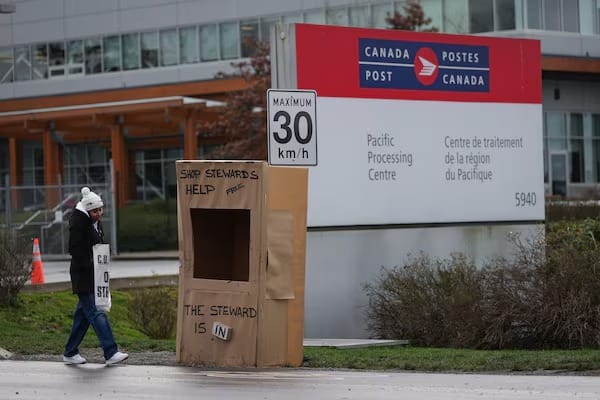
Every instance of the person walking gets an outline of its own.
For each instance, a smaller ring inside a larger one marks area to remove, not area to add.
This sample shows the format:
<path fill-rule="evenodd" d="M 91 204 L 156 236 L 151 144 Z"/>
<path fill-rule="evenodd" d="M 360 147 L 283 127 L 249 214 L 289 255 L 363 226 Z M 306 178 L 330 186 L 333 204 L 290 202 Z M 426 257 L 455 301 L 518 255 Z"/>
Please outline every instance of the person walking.
<path fill-rule="evenodd" d="M 102 311 L 96 308 L 94 292 L 94 279 L 93 246 L 99 243 L 104 243 L 104 239 L 100 220 L 103 214 L 103 203 L 101 197 L 84 186 L 81 191 L 82 199 L 77 203 L 69 220 L 69 252 L 71 256 L 70 272 L 72 288 L 72 292 L 78 296 L 78 302 L 74 313 L 71 331 L 63 355 L 64 364 L 83 364 L 87 362 L 85 358 L 80 355 L 78 348 L 85 336 L 90 325 L 92 326 L 103 350 L 106 365 L 119 364 L 128 358 L 128 354 L 118 351 L 118 347 L 114 339 L 111 326 L 107 315 Z"/>

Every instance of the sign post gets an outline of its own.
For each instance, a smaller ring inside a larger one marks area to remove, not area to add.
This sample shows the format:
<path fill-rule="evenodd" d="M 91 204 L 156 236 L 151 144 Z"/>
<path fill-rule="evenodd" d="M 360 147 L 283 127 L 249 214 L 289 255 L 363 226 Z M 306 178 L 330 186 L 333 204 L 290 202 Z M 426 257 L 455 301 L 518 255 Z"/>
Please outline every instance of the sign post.
<path fill-rule="evenodd" d="M 361 287 L 366 282 L 379 280 L 382 269 L 400 265 L 412 254 L 425 253 L 433 259 L 460 252 L 479 266 L 500 255 L 510 258 L 508 235 L 518 235 L 527 240 L 536 238 L 544 218 L 544 156 L 540 41 L 535 40 L 306 24 L 276 25 L 271 40 L 272 83 L 282 89 L 314 90 L 318 93 L 319 165 L 309 167 L 307 254 L 305 336 L 369 337 L 372 333 L 361 312 L 370 302 Z M 281 135 L 281 118 L 276 126 Z"/>
<path fill-rule="evenodd" d="M 269 164 L 274 165 L 317 166 L 316 92 L 311 90 L 281 90 L 269 89 L 267 93 L 269 152 Z"/>

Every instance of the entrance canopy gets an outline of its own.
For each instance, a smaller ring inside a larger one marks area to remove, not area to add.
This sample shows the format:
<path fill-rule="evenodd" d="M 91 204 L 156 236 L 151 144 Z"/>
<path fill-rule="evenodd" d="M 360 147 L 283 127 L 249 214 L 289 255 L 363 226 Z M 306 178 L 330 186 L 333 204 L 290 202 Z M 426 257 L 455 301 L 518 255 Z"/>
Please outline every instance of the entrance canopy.
<path fill-rule="evenodd" d="M 110 141 L 113 130 L 118 129 L 125 139 L 144 138 L 156 145 L 160 142 L 166 146 L 170 143 L 176 147 L 181 146 L 181 138 L 183 134 L 185 144 L 194 145 L 195 140 L 187 135 L 195 136 L 199 122 L 213 120 L 217 117 L 219 109 L 224 103 L 219 101 L 180 96 L 154 98 L 34 109 L 0 113 L 0 137 L 5 137 L 23 140 L 40 140 L 47 131 L 55 141 L 62 143 L 97 142 Z M 195 148 L 188 148 L 184 145 L 184 154 L 186 158 L 196 158 Z M 152 144 L 144 140 L 140 147 L 146 147 Z"/>
<path fill-rule="evenodd" d="M 62 165 L 62 145 L 76 143 L 96 143 L 109 149 L 112 155 L 114 174 L 113 178 L 117 185 L 117 202 L 120 207 L 130 198 L 130 176 L 129 151 L 142 149 L 183 147 L 184 159 L 196 159 L 198 152 L 198 129 L 201 123 L 216 120 L 224 103 L 216 100 L 182 96 L 171 96 L 76 105 L 71 105 L 23 110 L 0 112 L 0 138 L 8 138 L 10 159 L 11 184 L 16 185 L 20 184 L 21 158 L 20 141 L 42 141 L 44 158 L 44 180 L 46 185 L 54 185 L 58 183 Z M 202 138 L 203 144 L 222 143 L 222 138 Z"/>

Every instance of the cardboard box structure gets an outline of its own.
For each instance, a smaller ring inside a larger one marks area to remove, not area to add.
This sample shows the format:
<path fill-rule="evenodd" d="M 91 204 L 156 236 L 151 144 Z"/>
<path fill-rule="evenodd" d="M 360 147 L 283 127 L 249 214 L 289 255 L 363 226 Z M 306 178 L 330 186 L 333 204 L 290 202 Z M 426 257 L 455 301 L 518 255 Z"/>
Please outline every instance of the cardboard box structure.
<path fill-rule="evenodd" d="M 264 162 L 254 161 L 184 161 L 176 161 L 178 192 L 178 225 L 180 262 L 177 337 L 177 362 L 190 365 L 231 366 L 300 366 L 303 358 L 303 337 L 307 188 L 308 171 L 303 168 L 271 167 Z"/>

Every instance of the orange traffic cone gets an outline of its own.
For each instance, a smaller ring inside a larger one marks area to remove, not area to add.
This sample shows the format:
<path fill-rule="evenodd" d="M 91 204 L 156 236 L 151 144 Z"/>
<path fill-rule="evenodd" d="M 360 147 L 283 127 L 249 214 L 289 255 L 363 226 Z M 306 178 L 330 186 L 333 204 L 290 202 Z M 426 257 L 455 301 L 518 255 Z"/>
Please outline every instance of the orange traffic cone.
<path fill-rule="evenodd" d="M 39 242 L 38 238 L 34 238 L 33 247 L 32 273 L 31 278 L 31 284 L 33 285 L 40 284 L 44 284 L 45 281 L 42 261 L 40 251 Z"/>

